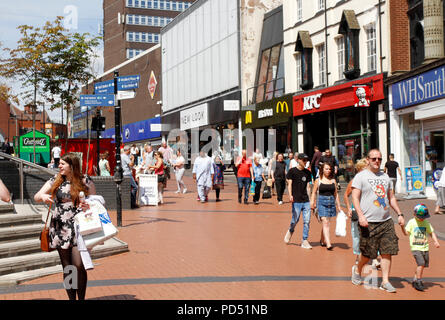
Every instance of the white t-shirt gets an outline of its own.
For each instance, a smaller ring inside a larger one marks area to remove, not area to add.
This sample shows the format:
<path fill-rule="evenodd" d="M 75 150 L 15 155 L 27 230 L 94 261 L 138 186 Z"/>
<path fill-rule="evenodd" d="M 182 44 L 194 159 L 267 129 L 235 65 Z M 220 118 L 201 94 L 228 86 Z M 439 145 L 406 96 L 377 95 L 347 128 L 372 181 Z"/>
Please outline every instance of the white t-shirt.
<path fill-rule="evenodd" d="M 289 164 L 289 171 L 292 167 L 293 168 L 298 166 L 298 164 L 297 160 L 293 159 L 292 158 Z"/>
<path fill-rule="evenodd" d="M 60 158 L 61 150 L 61 148 L 57 146 L 55 146 L 56 147 L 53 147 L 52 151 L 54 159 L 55 158 Z"/>

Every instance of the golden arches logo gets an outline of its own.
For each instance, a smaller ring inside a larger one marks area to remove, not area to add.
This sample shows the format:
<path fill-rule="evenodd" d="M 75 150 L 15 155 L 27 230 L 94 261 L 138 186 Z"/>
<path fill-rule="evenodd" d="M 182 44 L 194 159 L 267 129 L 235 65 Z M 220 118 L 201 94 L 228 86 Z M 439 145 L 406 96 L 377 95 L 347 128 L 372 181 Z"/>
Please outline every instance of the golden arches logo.
<path fill-rule="evenodd" d="M 281 106 L 281 112 L 284 112 L 284 106 L 286 109 L 286 113 L 289 113 L 289 109 L 288 104 L 285 100 L 284 102 L 279 101 L 277 104 L 276 109 L 276 113 L 280 113 L 279 112 Z"/>
<path fill-rule="evenodd" d="M 246 111 L 245 120 L 245 124 L 252 123 L 252 111 Z"/>

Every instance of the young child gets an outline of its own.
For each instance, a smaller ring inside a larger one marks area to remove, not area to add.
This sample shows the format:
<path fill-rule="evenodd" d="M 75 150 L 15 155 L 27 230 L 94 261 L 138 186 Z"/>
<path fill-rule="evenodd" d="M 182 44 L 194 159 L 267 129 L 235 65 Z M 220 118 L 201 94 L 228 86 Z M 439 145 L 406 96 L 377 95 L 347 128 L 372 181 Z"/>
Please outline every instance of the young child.
<path fill-rule="evenodd" d="M 409 235 L 409 239 L 412 253 L 417 263 L 417 269 L 412 284 L 415 289 L 419 291 L 424 291 L 424 286 L 422 281 L 422 277 L 424 268 L 429 266 L 429 253 L 428 234 L 432 236 L 436 248 L 440 247 L 437 237 L 431 224 L 426 219 L 430 217 L 427 207 L 423 204 L 417 204 L 414 208 L 414 218 L 409 221 L 405 228 L 402 227 L 402 231 L 405 235 Z"/>

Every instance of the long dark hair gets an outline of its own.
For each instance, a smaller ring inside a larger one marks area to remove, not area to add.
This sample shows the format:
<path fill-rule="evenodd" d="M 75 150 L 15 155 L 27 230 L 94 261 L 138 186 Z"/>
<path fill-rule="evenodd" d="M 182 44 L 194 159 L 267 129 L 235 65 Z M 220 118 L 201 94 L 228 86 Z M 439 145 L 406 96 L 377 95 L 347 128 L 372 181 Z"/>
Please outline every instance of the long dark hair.
<path fill-rule="evenodd" d="M 324 174 L 323 174 L 325 166 L 329 166 L 331 169 L 330 175 L 326 178 L 331 179 L 333 179 L 334 176 L 333 167 L 332 163 L 328 162 L 324 162 L 320 167 L 319 171 L 320 179 L 321 180 L 323 178 Z"/>
<path fill-rule="evenodd" d="M 67 153 L 62 156 L 61 159 L 70 165 L 72 176 L 70 183 L 70 192 L 72 201 L 75 207 L 79 205 L 79 196 L 80 190 L 84 192 L 86 197 L 88 194 L 88 188 L 83 182 L 83 178 L 80 167 L 80 160 L 75 154 L 71 153 Z M 57 191 L 61 184 L 66 180 L 66 176 L 63 176 L 59 173 L 56 177 L 52 188 L 50 192 L 54 198 Z"/>

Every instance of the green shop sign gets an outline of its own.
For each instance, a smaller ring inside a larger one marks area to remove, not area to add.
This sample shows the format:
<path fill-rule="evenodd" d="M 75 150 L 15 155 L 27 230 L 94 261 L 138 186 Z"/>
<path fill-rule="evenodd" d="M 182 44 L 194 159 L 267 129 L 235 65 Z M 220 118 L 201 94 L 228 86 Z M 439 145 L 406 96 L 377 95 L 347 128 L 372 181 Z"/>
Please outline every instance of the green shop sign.
<path fill-rule="evenodd" d="M 29 161 L 33 162 L 34 154 L 34 140 L 35 142 L 36 163 L 50 163 L 50 137 L 47 135 L 38 131 L 35 131 L 35 139 L 32 131 L 24 135 L 20 136 L 19 141 L 20 158 Z"/>

